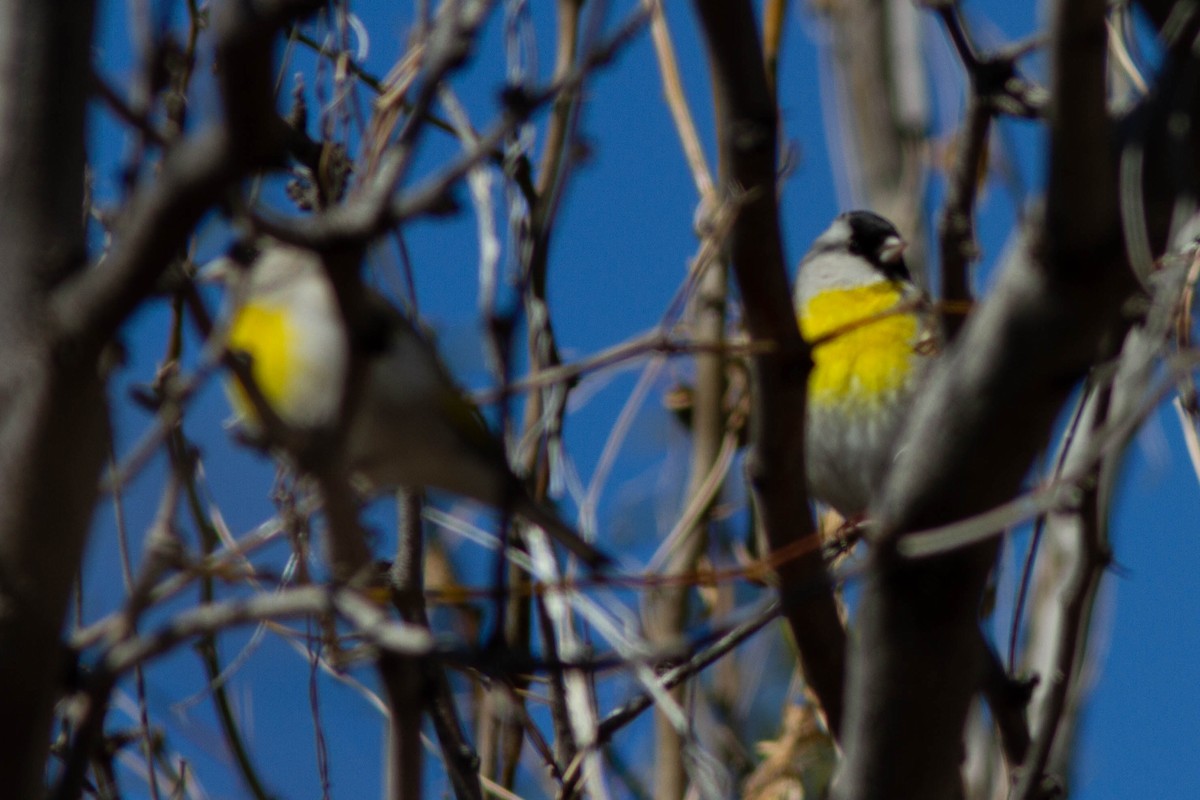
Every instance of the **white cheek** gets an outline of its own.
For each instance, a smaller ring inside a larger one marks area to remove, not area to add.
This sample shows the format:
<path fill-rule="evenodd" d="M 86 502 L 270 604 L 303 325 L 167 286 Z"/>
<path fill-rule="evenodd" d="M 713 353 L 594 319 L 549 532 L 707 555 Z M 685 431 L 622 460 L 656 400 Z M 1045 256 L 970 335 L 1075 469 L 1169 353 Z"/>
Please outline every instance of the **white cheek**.
<path fill-rule="evenodd" d="M 796 303 L 803 306 L 817 293 L 833 288 L 853 288 L 882 282 L 886 279 L 869 262 L 858 256 L 842 252 L 828 252 L 801 263 L 797 280 L 795 295 Z"/>

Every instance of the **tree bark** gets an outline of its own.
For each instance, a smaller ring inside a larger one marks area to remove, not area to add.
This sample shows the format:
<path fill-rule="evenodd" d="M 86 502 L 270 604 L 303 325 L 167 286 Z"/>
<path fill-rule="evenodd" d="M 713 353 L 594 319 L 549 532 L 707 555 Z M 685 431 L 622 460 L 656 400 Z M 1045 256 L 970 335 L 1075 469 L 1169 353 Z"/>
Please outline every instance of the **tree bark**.
<path fill-rule="evenodd" d="M 91 517 L 108 436 L 105 390 L 96 364 L 100 343 L 68 339 L 47 307 L 50 290 L 84 265 L 84 120 L 94 8 L 91 2 L 45 3 L 38 0 L 10 0 L 0 4 L 0 229 L 0 249 L 5 259 L 0 275 L 0 720 L 0 784 L 11 797 L 40 796 L 54 700 L 65 668 L 60 633 Z"/>
<path fill-rule="evenodd" d="M 949 799 L 960 795 L 963 730 L 970 701 L 979 688 L 983 655 L 978 626 L 979 603 L 996 547 L 993 540 L 922 562 L 901 558 L 896 544 L 915 532 L 979 513 L 1014 496 L 1051 433 L 1055 419 L 1071 390 L 1114 341 L 1125 324 L 1121 307 L 1135 285 L 1120 237 L 1114 128 L 1106 107 L 1104 3 L 1093 0 L 1065 0 L 1055 7 L 1051 44 L 1051 104 L 1048 110 L 1048 177 L 1045 206 L 1000 281 L 938 365 L 918 405 L 875 516 L 879 521 L 859 613 L 860 626 L 849 662 L 845 756 L 835 796 L 845 800 L 903 796 Z"/>

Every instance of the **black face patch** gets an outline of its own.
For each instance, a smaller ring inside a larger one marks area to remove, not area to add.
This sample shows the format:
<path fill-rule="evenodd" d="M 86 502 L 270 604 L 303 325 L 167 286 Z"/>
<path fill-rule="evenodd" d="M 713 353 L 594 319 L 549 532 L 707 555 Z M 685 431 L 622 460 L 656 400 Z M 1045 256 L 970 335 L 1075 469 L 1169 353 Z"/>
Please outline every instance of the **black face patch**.
<path fill-rule="evenodd" d="M 899 233 L 891 223 L 880 215 L 868 211 L 858 210 L 844 213 L 838 218 L 845 221 L 850 228 L 849 251 L 866 259 L 890 279 L 896 281 L 912 279 L 902 256 L 886 264 L 881 257 L 881 252 L 886 241 L 891 237 L 901 238 Z"/>
<path fill-rule="evenodd" d="M 259 247 L 251 241 L 244 239 L 236 239 L 229 247 L 227 251 L 227 257 L 241 268 L 248 268 L 261 255 L 261 251 Z"/>

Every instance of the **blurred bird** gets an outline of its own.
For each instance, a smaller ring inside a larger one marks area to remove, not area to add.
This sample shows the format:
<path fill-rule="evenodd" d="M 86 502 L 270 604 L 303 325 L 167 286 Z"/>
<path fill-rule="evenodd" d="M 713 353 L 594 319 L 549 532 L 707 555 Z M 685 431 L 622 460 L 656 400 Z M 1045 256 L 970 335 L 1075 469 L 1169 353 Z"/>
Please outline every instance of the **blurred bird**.
<path fill-rule="evenodd" d="M 501 442 L 491 434 L 477 408 L 464 396 L 431 346 L 412 323 L 378 294 L 365 290 L 349 327 L 328 272 L 315 252 L 271 242 L 244 266 L 235 258 L 226 258 L 204 271 L 228 286 L 231 302 L 227 349 L 249 360 L 249 373 L 262 399 L 286 427 L 302 434 L 342 436 L 342 454 L 354 478 L 373 492 L 398 487 L 441 489 L 510 512 L 543 529 L 593 568 L 610 560 L 550 510 L 533 499 L 525 485 L 510 469 Z M 251 435 L 262 435 L 262 426 L 253 401 L 239 381 L 230 381 L 228 392 L 239 424 Z"/>
<path fill-rule="evenodd" d="M 903 256 L 905 243 L 890 221 L 866 210 L 841 214 L 814 242 L 800 264 L 794 296 L 802 334 L 813 347 L 813 367 L 809 378 L 805 462 L 810 494 L 852 520 L 863 516 L 895 459 L 899 431 L 913 399 L 927 372 L 933 323 L 922 293 L 912 280 Z"/>

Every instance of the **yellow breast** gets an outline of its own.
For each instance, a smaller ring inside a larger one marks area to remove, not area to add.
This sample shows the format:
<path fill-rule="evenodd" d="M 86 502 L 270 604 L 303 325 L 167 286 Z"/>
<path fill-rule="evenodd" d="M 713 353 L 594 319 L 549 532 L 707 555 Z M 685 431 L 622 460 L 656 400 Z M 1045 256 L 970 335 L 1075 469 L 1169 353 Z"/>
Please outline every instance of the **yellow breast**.
<path fill-rule="evenodd" d="M 860 409 L 867 410 L 890 400 L 910 379 L 913 369 L 914 347 L 918 334 L 918 318 L 911 310 L 888 314 L 904 301 L 900 288 L 890 282 L 881 282 L 860 287 L 831 289 L 814 295 L 800 312 L 801 333 L 810 342 L 827 337 L 813 348 L 814 365 L 809 381 L 809 401 L 813 406 L 834 405 L 848 410 Z"/>
<path fill-rule="evenodd" d="M 282 307 L 260 303 L 239 308 L 231 323 L 228 344 L 230 350 L 249 356 L 251 374 L 263 397 L 284 420 L 289 417 L 288 401 L 292 381 L 296 375 L 295 350 L 296 332 L 289 316 Z M 241 416 L 251 419 L 255 417 L 253 405 L 240 384 L 235 380 L 229 382 L 228 394 L 235 411 Z"/>

